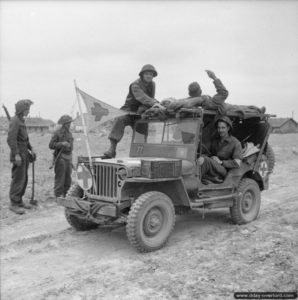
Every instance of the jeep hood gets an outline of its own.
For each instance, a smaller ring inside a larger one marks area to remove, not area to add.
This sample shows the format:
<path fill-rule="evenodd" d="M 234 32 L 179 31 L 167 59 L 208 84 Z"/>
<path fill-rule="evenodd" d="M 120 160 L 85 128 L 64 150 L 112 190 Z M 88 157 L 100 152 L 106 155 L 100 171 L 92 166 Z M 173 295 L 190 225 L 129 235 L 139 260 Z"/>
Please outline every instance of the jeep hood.
<path fill-rule="evenodd" d="M 141 161 L 144 160 L 152 160 L 165 162 L 168 161 L 173 161 L 173 159 L 171 158 L 163 158 L 143 157 L 121 157 L 117 158 L 100 160 L 96 160 L 96 162 L 98 162 L 106 164 L 111 164 L 120 165 L 127 168 L 128 173 L 128 177 L 137 177 L 141 176 Z M 193 174 L 195 167 L 193 163 L 187 160 L 182 160 L 182 175 L 188 175 Z"/>

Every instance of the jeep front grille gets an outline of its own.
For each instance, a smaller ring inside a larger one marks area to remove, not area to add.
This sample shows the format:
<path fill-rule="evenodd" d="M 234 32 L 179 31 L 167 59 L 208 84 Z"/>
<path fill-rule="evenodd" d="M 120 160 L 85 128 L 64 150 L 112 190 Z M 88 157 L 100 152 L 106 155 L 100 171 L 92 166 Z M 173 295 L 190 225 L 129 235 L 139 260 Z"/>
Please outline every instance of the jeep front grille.
<path fill-rule="evenodd" d="M 100 199 L 107 200 L 111 200 L 117 198 L 117 170 L 117 166 L 110 165 L 106 165 L 94 164 L 93 168 L 94 172 L 94 180 L 92 188 L 88 190 L 88 194 L 89 193 L 93 195 L 99 196 Z"/>

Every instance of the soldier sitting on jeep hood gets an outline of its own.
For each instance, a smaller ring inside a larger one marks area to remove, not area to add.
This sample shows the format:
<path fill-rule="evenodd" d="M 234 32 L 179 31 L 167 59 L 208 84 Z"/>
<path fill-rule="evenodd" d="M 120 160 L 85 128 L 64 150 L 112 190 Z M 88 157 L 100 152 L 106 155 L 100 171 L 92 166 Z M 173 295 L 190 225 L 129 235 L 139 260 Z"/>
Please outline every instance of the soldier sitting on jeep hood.
<path fill-rule="evenodd" d="M 117 145 L 123 137 L 125 127 L 129 126 L 133 127 L 135 123 L 135 118 L 134 114 L 140 114 L 149 108 L 153 106 L 162 107 L 159 103 L 155 98 L 155 83 L 152 79 L 158 75 L 158 74 L 154 66 L 149 64 L 143 66 L 143 67 L 139 73 L 140 78 L 131 83 L 129 87 L 129 92 L 126 99 L 125 104 L 121 108 L 121 110 L 127 111 L 129 114 L 115 118 L 110 134 L 109 133 L 110 146 L 108 150 L 104 152 L 104 158 L 114 158 L 116 155 L 116 149 Z"/>
<path fill-rule="evenodd" d="M 218 135 L 215 139 L 211 141 L 211 145 L 210 150 L 211 157 L 201 156 L 199 159 L 199 163 L 201 166 L 201 174 L 202 182 L 206 184 L 211 182 L 218 183 L 222 182 L 226 175 L 229 169 L 239 168 L 242 158 L 242 149 L 240 141 L 231 135 L 232 125 L 230 118 L 226 116 L 221 116 L 223 117 L 218 118 L 215 124 L 217 131 Z"/>

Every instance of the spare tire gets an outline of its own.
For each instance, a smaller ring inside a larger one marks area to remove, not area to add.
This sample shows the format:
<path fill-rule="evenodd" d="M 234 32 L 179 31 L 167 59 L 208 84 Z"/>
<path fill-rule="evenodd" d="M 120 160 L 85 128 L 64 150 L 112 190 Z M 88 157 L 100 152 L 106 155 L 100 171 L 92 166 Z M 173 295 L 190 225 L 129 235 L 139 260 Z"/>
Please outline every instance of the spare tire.
<path fill-rule="evenodd" d="M 268 170 L 269 174 L 272 173 L 275 165 L 275 155 L 272 147 L 267 143 L 267 144 L 266 148 L 265 153 L 264 153 L 267 158 L 268 162 Z"/>

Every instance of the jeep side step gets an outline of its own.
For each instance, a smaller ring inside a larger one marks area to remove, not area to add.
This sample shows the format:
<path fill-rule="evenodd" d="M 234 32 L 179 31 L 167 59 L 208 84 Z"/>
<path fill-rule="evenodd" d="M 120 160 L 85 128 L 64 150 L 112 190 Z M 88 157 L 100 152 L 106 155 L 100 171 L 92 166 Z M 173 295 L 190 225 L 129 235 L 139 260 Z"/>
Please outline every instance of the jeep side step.
<path fill-rule="evenodd" d="M 238 197 L 238 193 L 234 193 L 232 194 L 231 194 L 220 196 L 206 197 L 202 198 L 194 199 L 190 204 L 191 209 L 202 208 L 202 207 L 211 208 L 215 208 L 228 207 L 233 205 L 234 200 Z"/>
<path fill-rule="evenodd" d="M 216 200 L 219 196 L 219 198 L 223 198 L 227 196 L 231 197 L 232 194 L 235 193 L 235 187 L 233 186 L 219 186 L 209 185 L 207 186 L 199 187 L 199 189 L 197 193 L 197 200 L 202 199 L 214 199 Z"/>

